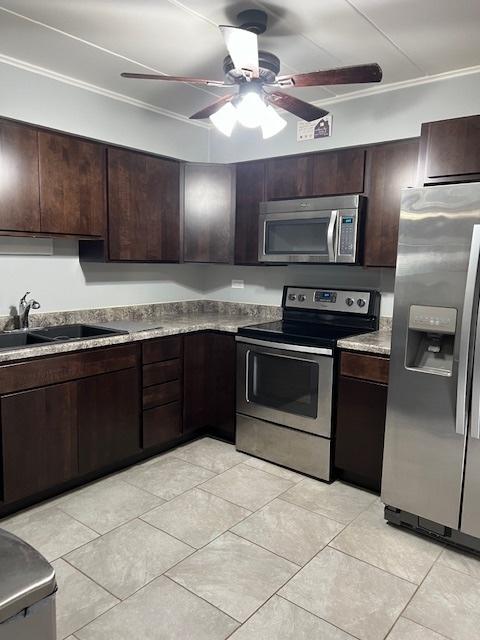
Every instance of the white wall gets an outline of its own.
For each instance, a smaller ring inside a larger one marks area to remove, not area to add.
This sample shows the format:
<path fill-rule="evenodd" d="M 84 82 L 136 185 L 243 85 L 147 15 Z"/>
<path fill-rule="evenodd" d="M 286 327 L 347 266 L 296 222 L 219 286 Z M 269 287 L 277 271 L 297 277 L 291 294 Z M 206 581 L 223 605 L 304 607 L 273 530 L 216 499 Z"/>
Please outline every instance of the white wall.
<path fill-rule="evenodd" d="M 431 121 L 480 113 L 480 72 L 456 77 L 330 104 L 325 106 L 333 115 L 332 137 L 296 143 L 296 118 L 287 115 L 288 125 L 281 133 L 266 141 L 262 140 L 259 130 L 249 130 L 238 126 L 230 139 L 215 131 L 211 131 L 210 150 L 211 160 L 217 162 L 229 162 L 314 151 L 419 136 L 421 123 Z M 298 89 L 295 94 L 302 98 L 302 90 Z"/>
<path fill-rule="evenodd" d="M 204 161 L 208 160 L 209 132 L 207 128 L 198 126 L 129 104 L 58 80 L 0 62 L 0 116 L 13 118 L 52 128 L 101 140 L 178 158 L 195 161 Z"/>
<path fill-rule="evenodd" d="M 28 290 L 36 300 L 40 301 L 43 311 L 67 310 L 169 301 L 176 301 L 203 298 L 205 289 L 204 276 L 205 265 L 165 265 L 79 263 L 77 242 L 70 240 L 54 240 L 54 256 L 19 255 L 15 256 L 0 255 L 0 315 L 8 315 L 11 305 L 17 306 L 19 298 Z M 8 239 L 0 239 L 0 250 L 8 243 Z M 34 245 L 36 240 L 31 238 L 30 243 Z"/>
<path fill-rule="evenodd" d="M 353 287 L 378 289 L 382 294 L 381 316 L 392 316 L 393 301 L 394 269 L 365 269 L 360 267 L 320 265 L 299 265 L 260 267 L 217 265 L 208 265 L 204 296 L 210 299 L 228 301 L 280 305 L 283 287 L 286 284 L 325 287 Z M 244 288 L 232 288 L 231 283 L 232 279 L 244 281 Z"/>

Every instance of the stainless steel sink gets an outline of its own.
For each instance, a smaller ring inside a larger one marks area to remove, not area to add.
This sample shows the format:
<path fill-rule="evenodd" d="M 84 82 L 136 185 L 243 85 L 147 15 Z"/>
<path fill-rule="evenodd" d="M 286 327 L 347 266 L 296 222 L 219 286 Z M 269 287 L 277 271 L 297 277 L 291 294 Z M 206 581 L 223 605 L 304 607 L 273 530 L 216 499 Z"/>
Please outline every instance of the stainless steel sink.
<path fill-rule="evenodd" d="M 0 332 L 0 350 L 13 349 L 52 344 L 54 342 L 62 342 L 97 338 L 128 333 L 127 331 L 116 329 L 83 324 L 72 324 L 70 325 L 62 325 L 29 330 L 25 330 Z"/>
<path fill-rule="evenodd" d="M 12 331 L 0 333 L 0 349 L 10 349 L 34 346 L 49 343 L 48 338 L 42 338 L 41 336 L 33 335 L 26 331 L 23 330 L 19 331 Z"/>
<path fill-rule="evenodd" d="M 84 324 L 72 324 L 68 325 L 63 325 L 47 327 L 39 329 L 34 329 L 29 331 L 30 335 L 51 341 L 61 342 L 65 341 L 89 339 L 94 338 L 105 337 L 111 335 L 124 334 L 129 332 L 116 329 Z"/>

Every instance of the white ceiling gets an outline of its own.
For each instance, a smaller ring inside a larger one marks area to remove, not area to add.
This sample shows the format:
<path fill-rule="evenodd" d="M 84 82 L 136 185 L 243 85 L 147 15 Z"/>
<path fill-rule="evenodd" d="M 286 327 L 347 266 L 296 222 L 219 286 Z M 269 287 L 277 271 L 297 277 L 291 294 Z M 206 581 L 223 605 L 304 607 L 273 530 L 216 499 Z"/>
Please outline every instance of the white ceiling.
<path fill-rule="evenodd" d="M 269 15 L 269 29 L 260 39 L 260 47 L 278 55 L 282 63 L 281 73 L 304 72 L 344 65 L 378 62 L 384 70 L 383 85 L 410 80 L 480 65 L 480 0 L 296 0 L 231 2 L 225 0 L 59 0 L 0 0 L 0 62 L 10 58 L 99 87 L 186 117 L 223 94 L 225 90 L 149 81 L 128 80 L 120 77 L 121 71 L 161 73 L 223 79 L 222 61 L 226 53 L 217 24 L 235 24 L 235 15 L 244 8 L 264 8 Z M 367 84 L 329 88 L 307 88 L 295 90 L 295 96 L 317 102 L 363 89 Z"/>

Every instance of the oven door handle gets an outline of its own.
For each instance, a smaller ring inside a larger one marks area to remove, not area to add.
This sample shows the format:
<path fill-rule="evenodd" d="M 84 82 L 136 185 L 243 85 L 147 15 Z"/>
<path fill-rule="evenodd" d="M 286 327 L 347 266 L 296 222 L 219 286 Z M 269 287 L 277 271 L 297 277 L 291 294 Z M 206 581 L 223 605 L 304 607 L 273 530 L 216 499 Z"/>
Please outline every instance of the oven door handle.
<path fill-rule="evenodd" d="M 290 351 L 300 353 L 333 356 L 333 349 L 320 347 L 315 347 L 291 344 L 287 344 L 270 341 L 259 340 L 257 339 L 245 338 L 238 336 L 236 338 L 236 342 L 252 345 L 277 349 L 285 351 Z"/>
<path fill-rule="evenodd" d="M 327 246 L 328 252 L 329 262 L 336 262 L 335 232 L 336 224 L 338 217 L 338 210 L 332 210 L 330 216 L 330 220 L 328 225 L 327 234 Z"/>

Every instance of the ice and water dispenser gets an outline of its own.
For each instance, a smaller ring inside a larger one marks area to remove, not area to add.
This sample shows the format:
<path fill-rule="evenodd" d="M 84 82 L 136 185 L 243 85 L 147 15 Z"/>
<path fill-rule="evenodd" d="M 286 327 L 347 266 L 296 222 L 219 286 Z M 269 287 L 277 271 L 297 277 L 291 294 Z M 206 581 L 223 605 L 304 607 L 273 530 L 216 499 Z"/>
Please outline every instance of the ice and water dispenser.
<path fill-rule="evenodd" d="M 410 308 L 408 325 L 405 366 L 410 369 L 432 374 L 448 376 L 452 376 L 454 343 L 457 319 L 457 308 L 413 305 Z"/>

